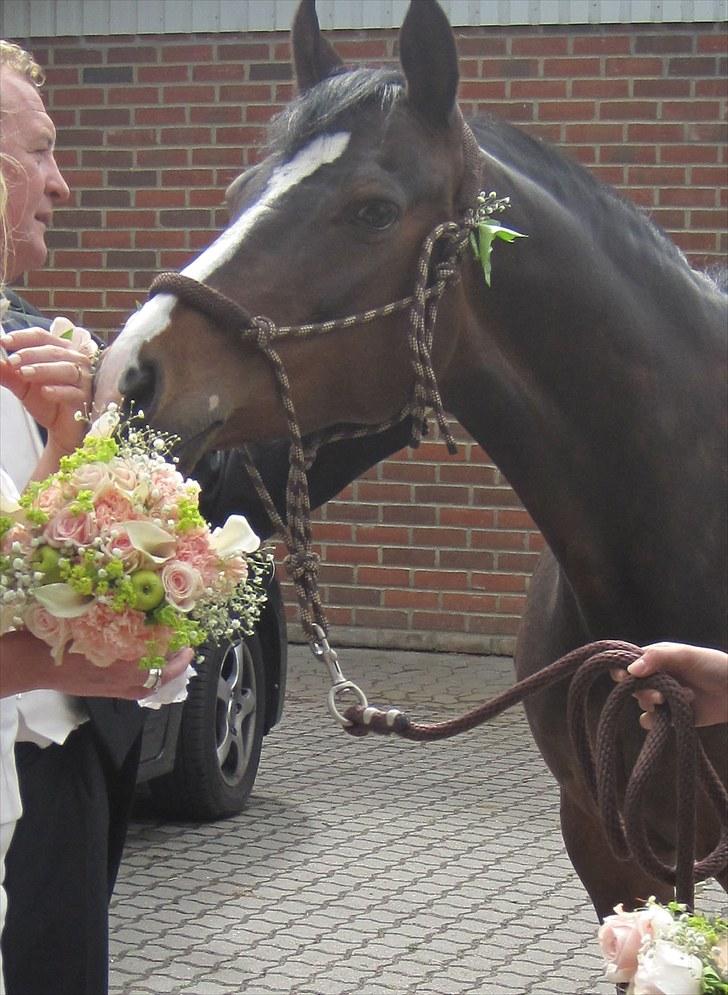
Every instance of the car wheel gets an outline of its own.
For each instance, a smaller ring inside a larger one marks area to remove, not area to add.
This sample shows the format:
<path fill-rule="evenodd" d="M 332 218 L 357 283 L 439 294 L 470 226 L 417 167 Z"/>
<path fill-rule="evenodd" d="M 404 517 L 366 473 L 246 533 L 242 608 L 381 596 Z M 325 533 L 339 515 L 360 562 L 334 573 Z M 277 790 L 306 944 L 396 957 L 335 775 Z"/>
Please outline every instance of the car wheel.
<path fill-rule="evenodd" d="M 152 804 L 166 815 L 199 820 L 212 820 L 237 814 L 242 810 L 254 784 L 259 762 L 265 723 L 266 699 L 265 674 L 261 645 L 257 635 L 253 634 L 241 641 L 209 652 L 199 669 L 198 676 L 190 682 L 188 697 L 184 705 L 173 771 L 148 783 Z"/>

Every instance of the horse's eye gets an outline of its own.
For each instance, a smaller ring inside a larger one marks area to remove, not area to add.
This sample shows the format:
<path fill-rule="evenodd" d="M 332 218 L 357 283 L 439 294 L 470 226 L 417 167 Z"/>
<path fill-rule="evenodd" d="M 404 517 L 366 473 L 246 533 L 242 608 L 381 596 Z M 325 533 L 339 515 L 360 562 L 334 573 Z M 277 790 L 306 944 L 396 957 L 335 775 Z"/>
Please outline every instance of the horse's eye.
<path fill-rule="evenodd" d="M 354 218 L 356 222 L 376 230 L 384 230 L 390 227 L 399 217 L 399 210 L 394 203 L 384 200 L 370 200 L 358 207 L 354 213 Z"/>

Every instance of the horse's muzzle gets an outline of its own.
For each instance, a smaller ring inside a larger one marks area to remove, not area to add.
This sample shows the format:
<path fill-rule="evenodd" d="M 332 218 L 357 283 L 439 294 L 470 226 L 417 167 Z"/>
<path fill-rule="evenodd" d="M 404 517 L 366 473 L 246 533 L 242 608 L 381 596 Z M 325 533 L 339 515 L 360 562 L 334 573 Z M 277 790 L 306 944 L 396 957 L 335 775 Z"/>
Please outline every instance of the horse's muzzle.
<path fill-rule="evenodd" d="M 154 365 L 148 362 L 139 363 L 135 362 L 126 367 L 119 380 L 118 387 L 124 399 L 124 404 L 126 408 L 137 411 L 142 410 L 147 414 L 151 414 L 154 404 L 157 381 L 157 373 Z"/>

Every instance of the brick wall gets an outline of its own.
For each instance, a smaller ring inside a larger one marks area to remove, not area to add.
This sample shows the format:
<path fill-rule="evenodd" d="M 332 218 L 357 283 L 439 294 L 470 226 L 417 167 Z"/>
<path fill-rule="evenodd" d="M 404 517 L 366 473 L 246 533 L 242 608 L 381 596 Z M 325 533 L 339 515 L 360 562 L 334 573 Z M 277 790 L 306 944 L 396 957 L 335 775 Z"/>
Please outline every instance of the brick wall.
<path fill-rule="evenodd" d="M 141 299 L 156 271 L 183 266 L 225 222 L 221 192 L 241 168 L 257 159 L 268 119 L 291 98 L 288 39 L 280 34 L 221 35 L 38 39 L 26 44 L 48 69 L 47 103 L 59 129 L 59 160 L 73 192 L 73 204 L 57 212 L 49 267 L 29 280 L 28 295 L 48 312 L 77 314 L 87 326 L 104 332 L 116 329 Z M 726 251 L 726 25 L 691 26 L 685 24 L 525 29 L 458 29 L 464 112 L 493 112 L 559 145 L 650 212 L 698 266 L 724 260 Z M 416 453 L 406 451 L 369 472 L 319 514 L 316 532 L 323 558 L 323 593 L 339 642 L 509 653 L 542 539 L 503 478 L 481 450 L 462 434 L 459 456 L 449 459 L 440 443 L 427 441 Z M 395 59 L 396 33 L 387 31 L 345 31 L 333 39 L 341 55 L 352 63 L 383 64 Z"/>

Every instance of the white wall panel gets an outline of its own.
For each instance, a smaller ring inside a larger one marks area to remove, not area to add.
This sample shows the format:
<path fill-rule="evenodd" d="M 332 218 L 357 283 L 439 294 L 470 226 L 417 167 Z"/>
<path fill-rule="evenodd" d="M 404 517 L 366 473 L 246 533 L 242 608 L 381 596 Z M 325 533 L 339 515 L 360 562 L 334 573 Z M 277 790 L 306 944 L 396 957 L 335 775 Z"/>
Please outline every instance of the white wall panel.
<path fill-rule="evenodd" d="M 0 5 L 0 35 L 10 38 L 88 34 L 209 32 L 224 31 L 288 31 L 296 6 L 296 0 L 1 0 Z M 728 20 L 728 0 L 440 0 L 454 26 L 530 24 L 640 23 L 719 21 Z M 407 9 L 408 0 L 318 0 L 317 7 L 321 24 L 325 30 L 399 27 Z"/>

